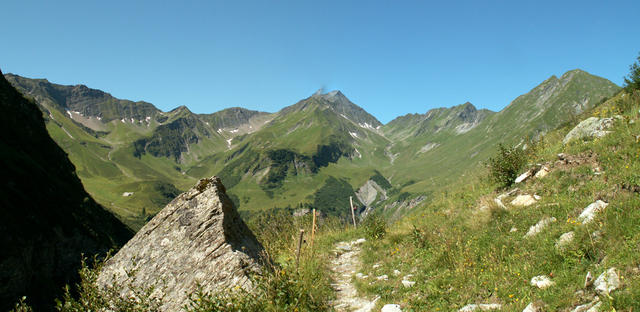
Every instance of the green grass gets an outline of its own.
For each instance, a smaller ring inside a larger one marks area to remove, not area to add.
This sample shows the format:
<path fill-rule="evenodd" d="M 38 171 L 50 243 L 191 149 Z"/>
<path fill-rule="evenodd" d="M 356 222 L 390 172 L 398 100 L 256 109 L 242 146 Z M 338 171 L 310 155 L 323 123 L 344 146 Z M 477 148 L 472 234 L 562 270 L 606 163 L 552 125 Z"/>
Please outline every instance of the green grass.
<path fill-rule="evenodd" d="M 501 209 L 492 201 L 498 194 L 496 186 L 482 174 L 446 192 L 442 192 L 416 212 L 392 226 L 384 239 L 367 242 L 363 254 L 363 274 L 375 275 L 389 274 L 389 281 L 358 284 L 360 290 L 367 294 L 381 295 L 381 303 L 400 303 L 406 311 L 452 311 L 471 303 L 502 303 L 505 311 L 521 311 L 529 303 L 538 300 L 545 302 L 549 311 L 562 310 L 587 302 L 576 299 L 574 293 L 583 288 L 584 277 L 589 270 L 596 276 L 615 266 L 623 277 L 621 289 L 614 291 L 610 297 L 602 296 L 602 311 L 639 309 L 640 298 L 640 275 L 638 271 L 640 248 L 640 195 L 627 189 L 639 183 L 637 173 L 640 169 L 640 151 L 636 137 L 640 132 L 639 116 L 640 94 L 633 98 L 617 96 L 589 114 L 605 115 L 622 114 L 624 119 L 616 123 L 612 133 L 602 138 L 563 146 L 561 140 L 571 127 L 565 127 L 547 135 L 531 163 L 554 162 L 559 152 L 575 155 L 596 153 L 597 164 L 587 163 L 562 170 L 556 167 L 546 178 L 531 180 L 518 186 L 523 192 L 540 195 L 543 199 L 529 207 Z M 591 223 L 582 226 L 575 221 L 581 210 L 597 199 L 604 199 L 610 205 Z M 524 234 L 543 217 L 554 217 L 558 220 L 533 238 L 524 238 Z M 539 275 L 551 276 L 556 285 L 543 290 L 528 285 L 531 278 Z M 559 236 L 569 231 L 575 231 L 575 240 L 563 251 L 555 249 L 554 245 Z M 414 274 L 412 280 L 417 282 L 413 288 L 403 288 L 399 281 L 405 274 Z M 592 168 L 598 165 L 602 168 L 603 175 L 594 175 Z M 600 230 L 601 239 L 594 239 L 591 234 Z M 390 273 L 395 269 L 402 272 L 398 278 Z M 374 270 L 373 264 L 382 264 L 381 268 Z"/>

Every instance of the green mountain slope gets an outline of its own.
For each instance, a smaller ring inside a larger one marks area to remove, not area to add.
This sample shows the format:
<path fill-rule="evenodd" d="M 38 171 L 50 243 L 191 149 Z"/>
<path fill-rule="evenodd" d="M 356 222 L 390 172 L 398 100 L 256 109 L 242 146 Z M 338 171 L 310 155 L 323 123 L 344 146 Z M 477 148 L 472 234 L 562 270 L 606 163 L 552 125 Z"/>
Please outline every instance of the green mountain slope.
<path fill-rule="evenodd" d="M 397 174 L 401 182 L 413 180 L 418 182 L 409 187 L 407 191 L 416 192 L 427 189 L 438 189 L 455 180 L 466 172 L 478 167 L 485 161 L 495 149 L 498 143 L 504 143 L 508 145 L 523 144 L 522 138 L 533 138 L 573 119 L 584 110 L 589 109 L 616 93 L 621 88 L 605 79 L 592 75 L 580 70 L 574 70 L 566 73 L 559 78 L 551 77 L 527 93 L 518 97 L 499 113 L 485 111 L 480 118 L 476 116 L 474 120 L 479 120 L 473 128 L 466 125 L 470 122 L 449 123 L 450 127 L 438 128 L 443 122 L 436 119 L 435 124 L 430 124 L 432 130 L 419 133 L 420 128 L 414 129 L 408 139 L 394 143 L 387 154 L 395 158 L 396 164 L 388 170 Z M 395 129 L 402 128 L 390 122 L 383 130 L 392 136 L 403 133 Z M 452 111 L 463 110 L 473 111 L 469 104 L 449 109 Z M 444 125 L 448 119 L 443 117 Z M 455 131 L 461 129 L 466 131 Z"/>
<path fill-rule="evenodd" d="M 3 185 L 0 191 L 0 210 L 2 215 L 0 229 L 0 309 L 7 310 L 22 296 L 26 295 L 29 303 L 40 309 L 48 310 L 53 307 L 53 299 L 61 294 L 63 285 L 76 281 L 82 253 L 88 256 L 122 246 L 134 233 L 90 197 L 76 175 L 76 169 L 62 149 L 49 137 L 40 111 L 34 103 L 22 97 L 4 78 L 0 76 L 0 160 L 3 170 Z"/>
<path fill-rule="evenodd" d="M 326 93 L 319 92 L 273 114 L 233 108 L 210 114 L 193 114 L 185 106 L 166 112 L 148 108 L 148 103 L 112 99 L 107 93 L 80 86 L 61 86 L 11 75 L 6 76 L 24 93 L 33 96 L 48 117 L 47 127 L 53 138 L 68 152 L 89 192 L 101 203 L 124 218 L 132 226 L 137 228 L 181 190 L 192 184 L 199 178 L 216 174 L 223 179 L 240 210 L 245 213 L 280 207 L 310 207 L 326 201 L 316 196 L 322 188 L 342 185 L 340 195 L 351 194 L 379 172 L 391 182 L 390 197 L 376 205 L 395 207 L 414 198 L 440 189 L 485 162 L 498 143 L 518 144 L 523 137 L 533 137 L 556 127 L 615 93 L 620 88 L 609 81 L 575 69 L 558 78 L 554 76 L 520 97 L 498 113 L 476 108 L 469 103 L 447 108 L 434 109 L 424 114 L 412 114 L 400 117 L 385 125 L 337 91 Z M 117 115 L 123 108 L 131 107 L 128 114 Z"/>

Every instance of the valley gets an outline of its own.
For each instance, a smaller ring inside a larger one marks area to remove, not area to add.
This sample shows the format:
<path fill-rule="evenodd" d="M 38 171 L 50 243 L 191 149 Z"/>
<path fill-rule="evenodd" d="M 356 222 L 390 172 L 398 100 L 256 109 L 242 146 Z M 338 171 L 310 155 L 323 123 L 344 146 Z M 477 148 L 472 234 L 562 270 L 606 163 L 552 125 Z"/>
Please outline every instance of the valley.
<path fill-rule="evenodd" d="M 221 177 L 240 212 L 245 216 L 272 209 L 316 208 L 325 213 L 347 215 L 335 207 L 349 207 L 345 200 L 379 172 L 390 184 L 387 198 L 374 200 L 376 207 L 383 208 L 385 214 L 396 219 L 406 213 L 392 207 L 426 198 L 455 181 L 466 173 L 482 166 L 498 144 L 525 144 L 523 138 L 535 139 L 615 94 L 620 88 L 608 80 L 574 69 L 559 77 L 553 76 L 512 102 L 499 112 L 479 109 L 470 103 L 399 117 L 384 125 L 339 91 L 320 92 L 274 113 L 253 111 L 241 108 L 231 108 L 209 114 L 194 114 L 184 105 L 164 113 L 149 103 L 116 99 L 107 93 L 81 85 L 71 86 L 58 85 L 43 79 L 33 79 L 7 74 L 6 79 L 26 96 L 34 99 L 43 112 L 49 133 L 68 154 L 89 193 L 131 227 L 138 229 L 172 199 L 200 178 L 216 175 Z M 358 203 L 360 212 L 368 208 Z"/>

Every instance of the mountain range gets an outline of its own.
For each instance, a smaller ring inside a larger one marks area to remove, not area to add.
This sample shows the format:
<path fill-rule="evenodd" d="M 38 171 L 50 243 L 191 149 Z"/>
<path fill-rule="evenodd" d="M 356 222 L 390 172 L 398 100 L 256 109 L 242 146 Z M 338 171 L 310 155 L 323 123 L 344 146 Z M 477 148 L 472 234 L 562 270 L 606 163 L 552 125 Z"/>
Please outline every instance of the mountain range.
<path fill-rule="evenodd" d="M 276 208 L 316 208 L 326 213 L 344 215 L 348 214 L 349 196 L 361 199 L 362 187 L 377 191 L 367 203 L 358 203 L 361 212 L 377 208 L 389 215 L 403 214 L 396 207 L 408 207 L 400 204 L 423 200 L 446 185 L 457 181 L 469 171 L 482 165 L 494 152 L 499 143 L 525 146 L 527 140 L 538 138 L 616 93 L 620 88 L 606 79 L 573 69 L 559 77 L 553 76 L 514 100 L 499 112 L 476 108 L 472 103 L 401 116 L 384 125 L 339 91 L 318 92 L 275 113 L 259 112 L 236 107 L 209 114 L 195 114 L 183 105 L 165 113 L 149 103 L 116 99 L 107 93 L 81 85 L 63 86 L 40 79 L 31 79 L 9 74 L 4 76 L 13 86 L 36 103 L 42 112 L 49 134 L 67 153 L 86 189 L 96 200 L 134 229 L 138 229 L 174 197 L 203 177 L 218 175 L 226 186 L 230 197 L 245 215 Z"/>

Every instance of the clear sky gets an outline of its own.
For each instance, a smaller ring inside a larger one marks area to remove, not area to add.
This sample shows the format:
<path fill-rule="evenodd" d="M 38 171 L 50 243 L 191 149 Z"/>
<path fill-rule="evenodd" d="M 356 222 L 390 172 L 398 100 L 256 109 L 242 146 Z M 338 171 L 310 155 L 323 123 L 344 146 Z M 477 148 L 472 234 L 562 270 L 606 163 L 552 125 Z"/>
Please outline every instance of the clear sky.
<path fill-rule="evenodd" d="M 83 84 L 106 91 L 119 98 L 148 101 L 165 111 L 184 104 L 196 113 L 208 113 L 234 106 L 273 112 L 309 96 L 319 88 L 341 90 L 346 96 L 385 123 L 400 115 L 425 112 L 431 108 L 456 105 L 469 101 L 481 108 L 500 110 L 518 95 L 525 93 L 550 76 L 578 68 L 620 84 L 640 51 L 639 13 L 640 1 L 376 1 L 170 1 L 56 1 L 4 0 L 0 6 L 0 70 L 32 78 L 44 78 L 59 84 Z"/>

